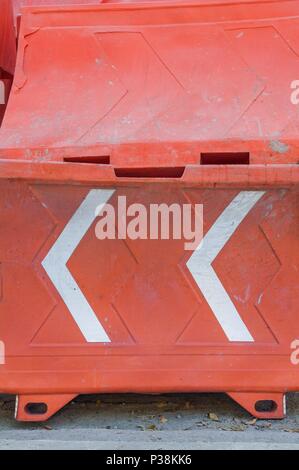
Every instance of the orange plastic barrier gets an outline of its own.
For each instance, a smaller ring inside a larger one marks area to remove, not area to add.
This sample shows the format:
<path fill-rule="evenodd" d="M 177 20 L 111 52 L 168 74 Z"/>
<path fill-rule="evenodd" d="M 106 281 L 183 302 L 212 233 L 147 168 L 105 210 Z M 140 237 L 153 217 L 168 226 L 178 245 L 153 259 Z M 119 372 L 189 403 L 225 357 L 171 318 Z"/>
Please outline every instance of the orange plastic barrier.
<path fill-rule="evenodd" d="M 299 379 L 296 350 L 299 344 L 298 314 L 299 228 L 298 104 L 292 99 L 299 70 L 299 1 L 238 1 L 227 4 L 212 1 L 205 3 L 104 4 L 99 6 L 27 8 L 23 10 L 15 79 L 0 134 L 0 263 L 1 270 L 0 331 L 4 357 L 0 366 L 0 391 L 17 395 L 16 416 L 19 420 L 45 420 L 79 393 L 124 392 L 226 392 L 256 417 L 281 418 L 285 413 L 285 392 L 299 390 Z M 203 242 L 194 251 L 186 251 L 183 239 L 100 239 L 96 238 L 97 206 L 106 203 L 117 209 L 119 196 L 126 197 L 126 204 L 179 204 L 203 204 Z"/>

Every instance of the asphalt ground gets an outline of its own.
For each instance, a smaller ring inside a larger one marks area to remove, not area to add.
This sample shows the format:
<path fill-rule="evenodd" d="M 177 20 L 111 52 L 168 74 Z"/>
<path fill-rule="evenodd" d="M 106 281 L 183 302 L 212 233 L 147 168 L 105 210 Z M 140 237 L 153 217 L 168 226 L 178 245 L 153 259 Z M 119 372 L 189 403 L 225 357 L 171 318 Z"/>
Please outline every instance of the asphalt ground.
<path fill-rule="evenodd" d="M 188 449 L 299 449 L 299 394 L 287 394 L 287 417 L 282 420 L 256 420 L 224 394 L 182 394 L 178 395 L 103 395 L 81 396 L 65 407 L 48 421 L 43 423 L 28 423 L 16 422 L 14 418 L 14 396 L 0 395 L 0 449 L 104 449 L 108 450 L 157 449 L 179 450 Z"/>

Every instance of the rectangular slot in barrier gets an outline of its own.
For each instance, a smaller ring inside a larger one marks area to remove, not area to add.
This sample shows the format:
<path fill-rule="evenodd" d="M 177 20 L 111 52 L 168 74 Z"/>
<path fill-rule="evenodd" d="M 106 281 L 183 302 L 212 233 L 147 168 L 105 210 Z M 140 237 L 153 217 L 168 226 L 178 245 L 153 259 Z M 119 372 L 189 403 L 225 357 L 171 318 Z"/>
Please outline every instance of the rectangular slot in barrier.
<path fill-rule="evenodd" d="M 250 161 L 250 156 L 249 152 L 225 152 L 223 153 L 218 152 L 214 153 L 201 153 L 201 164 L 204 165 L 249 165 Z"/>
<path fill-rule="evenodd" d="M 64 162 L 78 163 L 95 164 L 109 165 L 110 163 L 110 157 L 109 155 L 105 155 L 103 156 L 90 156 L 70 157 L 64 157 Z"/>
<path fill-rule="evenodd" d="M 115 176 L 122 178 L 182 178 L 185 168 L 186 167 L 155 167 L 153 168 L 115 168 Z"/>

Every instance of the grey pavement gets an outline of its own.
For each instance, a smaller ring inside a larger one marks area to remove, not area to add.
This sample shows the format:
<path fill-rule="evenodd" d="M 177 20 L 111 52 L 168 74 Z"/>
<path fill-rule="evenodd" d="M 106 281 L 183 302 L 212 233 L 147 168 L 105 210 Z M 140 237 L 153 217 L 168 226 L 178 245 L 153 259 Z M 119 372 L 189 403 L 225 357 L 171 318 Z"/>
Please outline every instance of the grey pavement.
<path fill-rule="evenodd" d="M 105 449 L 109 450 L 138 449 L 158 450 L 163 449 L 173 450 L 202 449 L 299 449 L 299 394 L 289 394 L 287 398 L 288 416 L 283 420 L 256 420 L 224 394 L 184 394 L 180 395 L 110 395 L 80 396 L 45 423 L 23 423 L 14 421 L 14 397 L 0 395 L 0 449 Z"/>

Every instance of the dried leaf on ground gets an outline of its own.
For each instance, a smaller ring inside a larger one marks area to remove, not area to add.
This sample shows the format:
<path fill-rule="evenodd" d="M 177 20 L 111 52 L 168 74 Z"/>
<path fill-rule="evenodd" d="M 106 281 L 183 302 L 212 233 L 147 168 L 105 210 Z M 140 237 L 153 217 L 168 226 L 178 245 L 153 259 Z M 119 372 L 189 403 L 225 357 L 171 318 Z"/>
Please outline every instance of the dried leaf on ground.
<path fill-rule="evenodd" d="M 195 407 L 188 401 L 186 401 L 185 404 L 185 409 L 191 409 Z"/>
<path fill-rule="evenodd" d="M 218 418 L 217 414 L 213 413 L 208 413 L 208 418 L 213 421 L 217 421 L 218 422 L 219 420 L 219 416 Z"/>
<path fill-rule="evenodd" d="M 248 425 L 252 425 L 256 424 L 257 420 L 257 418 L 252 418 L 254 419 L 244 421 L 244 424 Z"/>
<path fill-rule="evenodd" d="M 163 408 L 167 406 L 168 405 L 167 402 L 163 401 L 161 401 L 156 404 L 157 408 Z"/>
<path fill-rule="evenodd" d="M 148 431 L 149 430 L 152 430 L 153 431 L 157 429 L 157 428 L 155 424 L 151 424 L 147 426 Z"/>
<path fill-rule="evenodd" d="M 229 427 L 230 432 L 231 431 L 234 431 L 241 432 L 245 430 L 245 425 L 244 427 L 241 423 L 240 425 L 234 425 Z"/>
<path fill-rule="evenodd" d="M 168 419 L 166 417 L 162 416 L 160 416 L 159 419 L 162 424 L 164 424 L 168 422 Z"/>
<path fill-rule="evenodd" d="M 47 430 L 52 430 L 52 427 L 48 425 L 43 425 L 43 428 Z"/>

